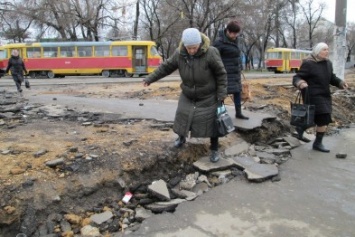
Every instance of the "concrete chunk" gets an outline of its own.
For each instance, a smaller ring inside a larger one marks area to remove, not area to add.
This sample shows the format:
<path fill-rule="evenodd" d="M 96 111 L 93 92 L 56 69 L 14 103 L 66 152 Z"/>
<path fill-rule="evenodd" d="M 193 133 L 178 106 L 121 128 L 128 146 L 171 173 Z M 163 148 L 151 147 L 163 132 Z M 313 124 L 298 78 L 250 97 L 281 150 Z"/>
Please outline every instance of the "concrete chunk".
<path fill-rule="evenodd" d="M 160 181 L 154 181 L 150 186 L 149 184 L 148 188 L 157 198 L 164 200 L 170 200 L 170 195 L 167 186 L 166 182 L 162 180 L 158 180 Z"/>
<path fill-rule="evenodd" d="M 245 120 L 237 119 L 233 118 L 233 122 L 234 126 L 238 129 L 247 130 L 251 130 L 262 126 L 262 123 L 264 119 L 276 119 L 276 116 L 265 113 L 256 112 L 256 111 L 251 112 L 247 110 L 243 110 L 243 115 L 249 117 L 249 120 Z"/>
<path fill-rule="evenodd" d="M 293 148 L 297 147 L 301 145 L 301 143 L 298 139 L 294 137 L 288 136 L 289 137 L 284 137 L 284 140 Z"/>
<path fill-rule="evenodd" d="M 99 225 L 109 220 L 113 217 L 113 215 L 111 211 L 105 211 L 105 212 L 97 214 L 92 215 L 90 218 L 93 222 Z"/>
<path fill-rule="evenodd" d="M 139 208 L 136 208 L 135 213 L 136 211 L 135 218 L 140 222 L 141 222 L 146 219 L 152 216 L 153 215 L 151 211 L 141 207 L 137 207 Z"/>
<path fill-rule="evenodd" d="M 225 159 L 221 158 L 218 162 L 214 163 L 211 162 L 209 157 L 202 157 L 202 158 L 195 162 L 193 164 L 194 167 L 202 171 L 207 172 L 219 170 L 224 170 L 229 168 L 235 165 L 233 161 L 229 159 Z"/>
<path fill-rule="evenodd" d="M 248 180 L 258 182 L 266 181 L 265 180 L 274 176 L 278 175 L 278 169 L 275 165 L 267 164 L 257 164 L 256 162 L 256 164 L 246 167 L 244 171 L 246 173 Z"/>
<path fill-rule="evenodd" d="M 174 211 L 175 209 L 178 205 L 179 204 L 187 200 L 181 199 L 173 199 L 173 200 L 166 202 L 158 202 L 151 204 L 145 206 L 146 209 L 151 210 L 151 211 L 156 213 L 169 212 Z"/>
<path fill-rule="evenodd" d="M 231 159 L 237 166 L 239 168 L 243 170 L 244 169 L 255 164 L 257 164 L 255 160 L 251 157 L 247 156 L 242 156 L 244 157 L 234 157 Z"/>
<path fill-rule="evenodd" d="M 241 143 L 234 145 L 226 149 L 224 153 L 226 157 L 229 157 L 238 155 L 244 152 L 247 152 L 250 146 L 250 144 L 246 142 L 241 142 Z"/>

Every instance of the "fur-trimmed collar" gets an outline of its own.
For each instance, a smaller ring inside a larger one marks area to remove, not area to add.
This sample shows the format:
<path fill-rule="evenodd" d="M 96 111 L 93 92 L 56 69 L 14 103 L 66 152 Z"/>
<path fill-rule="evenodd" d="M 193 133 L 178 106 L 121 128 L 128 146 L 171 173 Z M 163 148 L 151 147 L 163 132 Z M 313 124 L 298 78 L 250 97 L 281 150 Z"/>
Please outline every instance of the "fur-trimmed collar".
<path fill-rule="evenodd" d="M 320 59 L 316 57 L 312 54 L 310 55 L 305 59 L 310 61 L 317 62 L 327 61 L 330 59 Z"/>

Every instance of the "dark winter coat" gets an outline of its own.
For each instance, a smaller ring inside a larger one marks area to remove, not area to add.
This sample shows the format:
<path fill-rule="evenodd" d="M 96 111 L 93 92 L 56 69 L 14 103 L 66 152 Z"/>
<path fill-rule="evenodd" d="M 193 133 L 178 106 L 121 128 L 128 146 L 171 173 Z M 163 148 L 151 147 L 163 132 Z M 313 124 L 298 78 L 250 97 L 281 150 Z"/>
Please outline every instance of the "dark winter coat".
<path fill-rule="evenodd" d="M 181 92 L 175 117 L 173 129 L 178 135 L 187 136 L 191 130 L 191 137 L 217 137 L 215 123 L 217 104 L 217 100 L 227 97 L 227 75 L 218 51 L 216 48 L 210 46 L 210 40 L 202 33 L 202 43 L 198 52 L 193 56 L 189 56 L 184 46 L 181 44 L 174 54 L 162 64 L 151 74 L 144 79 L 146 83 L 150 84 L 170 74 L 178 69 L 182 80 L 180 86 L 182 91 Z"/>
<path fill-rule="evenodd" d="M 225 30 L 220 30 L 218 39 L 215 41 L 213 46 L 219 50 L 223 63 L 227 72 L 228 83 L 228 94 L 233 94 L 239 92 L 241 92 L 242 88 L 241 83 L 241 74 L 242 66 L 241 55 L 241 51 L 238 45 L 238 37 L 235 41 L 231 41 L 225 34 Z"/>
<path fill-rule="evenodd" d="M 315 114 L 330 114 L 332 111 L 332 101 L 330 88 L 329 84 L 337 87 L 342 88 L 342 80 L 337 77 L 333 72 L 332 62 L 328 60 L 318 61 L 312 56 L 311 56 L 303 60 L 302 64 L 299 71 L 297 73 L 293 78 L 293 85 L 297 87 L 303 79 L 308 84 L 309 104 L 315 105 Z"/>
<path fill-rule="evenodd" d="M 23 75 L 24 71 L 27 75 L 27 71 L 24 63 L 22 59 L 18 56 L 15 56 L 13 54 L 9 60 L 6 70 L 6 72 L 7 74 L 10 70 L 12 75 Z"/>

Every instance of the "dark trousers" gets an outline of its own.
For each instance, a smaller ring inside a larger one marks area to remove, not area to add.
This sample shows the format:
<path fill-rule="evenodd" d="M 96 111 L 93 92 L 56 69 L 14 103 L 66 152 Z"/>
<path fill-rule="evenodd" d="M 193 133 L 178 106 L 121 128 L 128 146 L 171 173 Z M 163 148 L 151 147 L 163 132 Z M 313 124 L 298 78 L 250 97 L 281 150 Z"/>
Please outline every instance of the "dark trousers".
<path fill-rule="evenodd" d="M 234 102 L 236 108 L 241 108 L 241 94 L 242 93 L 238 92 L 233 94 Z"/>
<path fill-rule="evenodd" d="M 24 80 L 23 75 L 21 74 L 12 74 L 12 76 L 17 88 L 17 92 L 18 90 L 20 93 L 21 89 L 21 85 Z"/>
<path fill-rule="evenodd" d="M 210 149 L 216 151 L 218 150 L 218 139 L 220 138 L 216 137 L 211 137 L 210 140 L 211 146 L 210 144 Z"/>

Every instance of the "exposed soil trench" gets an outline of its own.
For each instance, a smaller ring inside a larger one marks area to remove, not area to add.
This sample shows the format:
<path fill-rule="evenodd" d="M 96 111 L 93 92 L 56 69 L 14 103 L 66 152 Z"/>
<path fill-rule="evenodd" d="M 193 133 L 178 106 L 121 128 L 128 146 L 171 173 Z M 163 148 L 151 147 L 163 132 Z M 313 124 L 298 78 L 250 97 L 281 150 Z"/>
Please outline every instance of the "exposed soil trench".
<path fill-rule="evenodd" d="M 173 123 L 133 118 L 121 120 L 118 114 L 98 113 L 82 111 L 74 106 L 66 108 L 65 115 L 51 117 L 46 114 L 41 104 L 28 104 L 25 97 L 40 94 L 55 94 L 78 95 L 93 98 L 155 99 L 177 100 L 179 93 L 179 86 L 177 82 L 165 82 L 161 81 L 146 89 L 139 83 L 87 86 L 80 85 L 51 88 L 33 88 L 30 93 L 21 98 L 7 90 L 0 92 L 0 163 L 1 167 L 0 180 L 0 236 L 9 237 L 21 232 L 31 236 L 81 236 L 83 227 L 90 226 L 96 230 L 103 236 L 114 236 L 118 233 L 134 231 L 146 217 L 136 213 L 149 209 L 152 214 L 167 211 L 173 211 L 177 205 L 172 205 L 162 208 L 150 205 L 165 199 L 153 194 L 148 187 L 153 181 L 162 180 L 167 184 L 171 199 L 184 198 L 174 190 L 192 173 L 207 177 L 209 186 L 201 189 L 205 191 L 236 177 L 245 178 L 243 170 L 233 167 L 224 181 L 220 179 L 213 173 L 204 173 L 194 167 L 192 163 L 209 154 L 208 139 L 189 139 L 186 145 L 180 149 L 172 147 L 175 136 L 171 128 Z M 262 126 L 251 130 L 237 130 L 220 141 L 220 151 L 244 141 L 255 146 L 269 146 L 279 137 L 288 136 L 295 131 L 289 124 L 289 102 L 293 100 L 296 90 L 289 86 L 290 78 L 282 79 L 258 79 L 250 81 L 253 93 L 253 100 L 245 104 L 246 110 L 264 112 L 276 115 L 277 119 L 264 120 Z M 354 95 L 355 75 L 354 71 L 349 71 L 346 78 L 352 88 L 347 91 L 333 90 L 333 113 L 334 123 L 329 127 L 328 136 L 346 127 L 355 119 L 355 99 Z M 272 161 L 282 170 L 282 163 L 288 160 L 290 155 L 281 154 Z M 101 219 L 107 212 L 111 215 L 106 221 L 93 221 L 93 215 L 99 214 Z M 128 191 L 134 196 L 126 203 L 121 200 Z M 278 181 L 283 177 L 273 177 L 272 181 Z M 240 155 L 253 156 L 246 152 Z"/>

